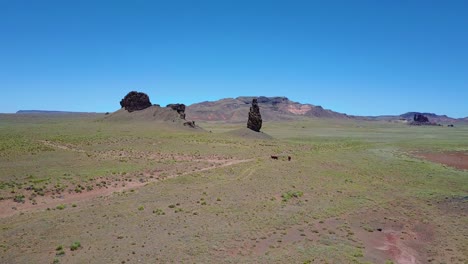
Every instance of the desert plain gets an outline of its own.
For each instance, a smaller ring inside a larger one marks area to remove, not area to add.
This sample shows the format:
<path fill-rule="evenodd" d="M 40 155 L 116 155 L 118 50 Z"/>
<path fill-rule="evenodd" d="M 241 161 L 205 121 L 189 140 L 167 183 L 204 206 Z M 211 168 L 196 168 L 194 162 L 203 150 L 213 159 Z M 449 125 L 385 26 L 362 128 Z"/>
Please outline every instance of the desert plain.
<path fill-rule="evenodd" d="M 383 121 L 311 118 L 286 121 L 264 122 L 261 134 L 244 128 L 246 123 L 196 122 L 203 129 L 192 129 L 168 122 L 146 122 L 142 120 L 107 121 L 104 114 L 48 115 L 22 114 L 0 115 L 0 263 L 387 263 L 468 263 L 468 126 L 442 127 L 417 127 Z"/>

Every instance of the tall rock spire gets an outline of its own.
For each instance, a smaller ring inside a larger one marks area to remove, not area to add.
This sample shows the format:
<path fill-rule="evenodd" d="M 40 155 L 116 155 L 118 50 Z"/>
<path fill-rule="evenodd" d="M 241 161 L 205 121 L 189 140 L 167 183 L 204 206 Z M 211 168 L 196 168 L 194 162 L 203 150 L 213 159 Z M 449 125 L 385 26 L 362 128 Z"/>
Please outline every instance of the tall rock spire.
<path fill-rule="evenodd" d="M 253 99 L 252 101 L 252 105 L 250 108 L 250 110 L 247 124 L 247 128 L 248 128 L 259 133 L 262 126 L 262 120 L 258 104 L 257 99 Z"/>

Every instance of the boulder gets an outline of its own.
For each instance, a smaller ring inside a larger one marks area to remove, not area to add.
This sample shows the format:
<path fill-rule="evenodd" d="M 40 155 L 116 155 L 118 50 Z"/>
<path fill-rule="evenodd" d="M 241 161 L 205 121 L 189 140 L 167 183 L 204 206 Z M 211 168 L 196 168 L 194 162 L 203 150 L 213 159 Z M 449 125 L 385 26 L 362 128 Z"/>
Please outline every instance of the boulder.
<path fill-rule="evenodd" d="M 120 102 L 121 107 L 130 112 L 142 110 L 152 106 L 152 105 L 147 94 L 135 91 L 130 91 Z"/>
<path fill-rule="evenodd" d="M 262 126 L 262 119 L 259 108 L 257 99 L 253 99 L 252 101 L 252 105 L 250 108 L 247 125 L 247 129 L 248 128 L 259 133 Z"/>

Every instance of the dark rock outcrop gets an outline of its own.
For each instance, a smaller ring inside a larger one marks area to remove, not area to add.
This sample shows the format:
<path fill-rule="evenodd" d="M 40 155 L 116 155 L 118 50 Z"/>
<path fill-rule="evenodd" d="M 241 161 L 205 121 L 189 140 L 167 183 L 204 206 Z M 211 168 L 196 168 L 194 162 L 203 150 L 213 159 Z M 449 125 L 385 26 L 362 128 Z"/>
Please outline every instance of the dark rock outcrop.
<path fill-rule="evenodd" d="M 183 126 L 184 124 L 184 126 L 188 126 L 192 128 L 196 128 L 195 121 L 186 121 L 188 122 L 184 122 Z"/>
<path fill-rule="evenodd" d="M 429 122 L 429 119 L 425 116 L 421 114 L 415 114 L 413 120 L 415 122 L 419 122 L 424 123 Z"/>
<path fill-rule="evenodd" d="M 168 104 L 166 107 L 170 108 L 178 112 L 181 118 L 181 119 L 185 119 L 185 111 L 186 107 L 185 104 Z"/>
<path fill-rule="evenodd" d="M 142 110 L 152 106 L 152 105 L 147 94 L 139 92 L 134 91 L 130 91 L 120 102 L 121 107 L 130 112 Z"/>
<path fill-rule="evenodd" d="M 410 125 L 415 126 L 441 126 L 441 125 L 434 122 L 430 122 L 428 117 L 423 114 L 419 113 L 415 113 L 413 117 L 413 120 L 410 124 Z"/>
<path fill-rule="evenodd" d="M 247 128 L 248 128 L 259 133 L 262 126 L 262 119 L 259 108 L 257 99 L 253 99 L 252 101 L 252 105 L 250 108 L 248 120 L 247 124 Z"/>

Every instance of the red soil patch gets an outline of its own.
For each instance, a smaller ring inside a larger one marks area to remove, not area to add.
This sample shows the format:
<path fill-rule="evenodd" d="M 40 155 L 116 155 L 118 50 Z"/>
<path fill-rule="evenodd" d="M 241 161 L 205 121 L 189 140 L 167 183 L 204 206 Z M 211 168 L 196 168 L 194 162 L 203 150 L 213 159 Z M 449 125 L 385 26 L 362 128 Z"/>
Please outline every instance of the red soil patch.
<path fill-rule="evenodd" d="M 423 158 L 432 162 L 433 162 L 444 164 L 453 167 L 458 168 L 456 169 L 468 170 L 468 153 L 462 152 L 442 152 L 438 153 L 419 153 L 415 155 L 422 158 Z"/>
<path fill-rule="evenodd" d="M 398 264 L 415 264 L 426 263 L 427 257 L 427 249 L 434 239 L 434 226 L 416 220 L 395 212 L 384 212 L 375 211 L 367 213 L 367 217 L 361 218 L 359 222 L 361 222 L 360 227 L 355 225 L 352 229 L 355 233 L 357 237 L 365 246 L 365 255 L 367 259 L 373 262 L 380 263 L 390 260 Z"/>
<path fill-rule="evenodd" d="M 405 240 L 412 240 L 417 238 L 410 238 L 410 235 L 405 231 L 399 231 L 390 229 L 386 229 L 381 232 L 365 233 L 358 234 L 366 245 L 366 254 L 382 261 L 386 259 L 390 259 L 399 264 L 414 264 L 421 263 L 422 258 L 418 252 L 418 250 L 414 248 L 414 245 L 408 245 L 409 243 Z"/>

